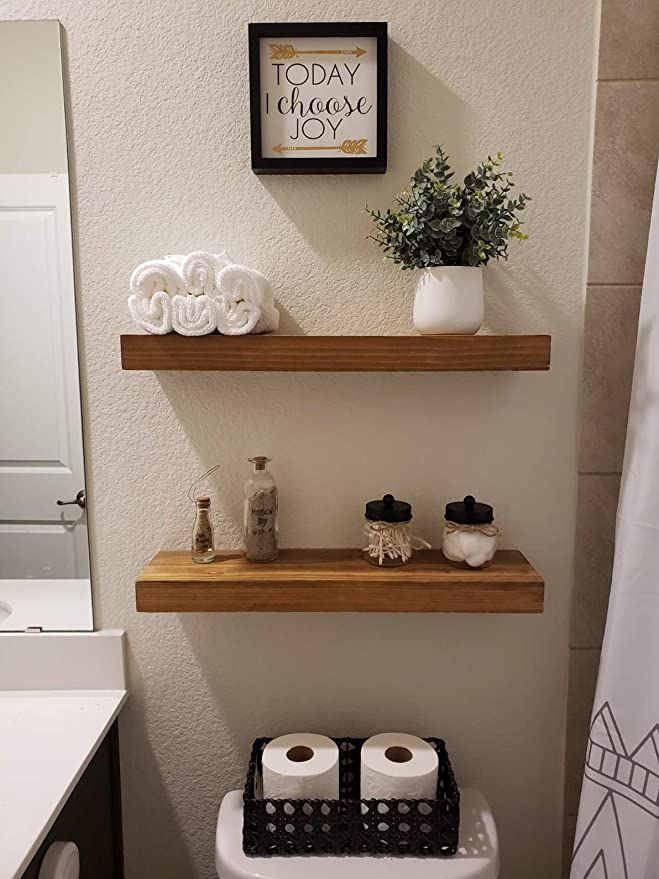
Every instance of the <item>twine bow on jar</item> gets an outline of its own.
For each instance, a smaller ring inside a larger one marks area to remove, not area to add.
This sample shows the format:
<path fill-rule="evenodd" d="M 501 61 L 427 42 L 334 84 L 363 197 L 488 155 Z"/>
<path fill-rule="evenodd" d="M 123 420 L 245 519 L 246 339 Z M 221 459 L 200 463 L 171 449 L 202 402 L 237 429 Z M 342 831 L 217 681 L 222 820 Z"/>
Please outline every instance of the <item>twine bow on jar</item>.
<path fill-rule="evenodd" d="M 493 523 L 483 524 L 471 524 L 457 523 L 446 519 L 445 528 L 448 533 L 463 532 L 478 533 L 488 537 L 496 537 L 501 533 L 497 525 Z"/>
<path fill-rule="evenodd" d="M 407 523 L 392 523 L 381 521 L 368 521 L 364 530 L 368 543 L 366 551 L 370 558 L 377 560 L 378 565 L 384 565 L 386 558 L 403 564 L 409 561 L 414 550 L 429 549 L 431 545 L 421 538 L 410 534 Z"/>

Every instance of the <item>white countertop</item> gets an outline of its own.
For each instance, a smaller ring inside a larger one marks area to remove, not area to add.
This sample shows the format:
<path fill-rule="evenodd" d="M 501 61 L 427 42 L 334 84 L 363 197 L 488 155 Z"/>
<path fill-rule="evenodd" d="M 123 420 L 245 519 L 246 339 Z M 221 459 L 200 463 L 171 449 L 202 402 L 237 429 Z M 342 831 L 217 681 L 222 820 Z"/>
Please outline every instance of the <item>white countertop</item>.
<path fill-rule="evenodd" d="M 0 638 L 0 707 L 0 879 L 15 879 L 22 875 L 127 699 L 123 669 L 122 632 L 75 635 L 8 635 Z M 23 689 L 12 686 L 11 668 L 15 671 L 14 679 Z M 79 670 L 81 661 L 86 671 Z"/>

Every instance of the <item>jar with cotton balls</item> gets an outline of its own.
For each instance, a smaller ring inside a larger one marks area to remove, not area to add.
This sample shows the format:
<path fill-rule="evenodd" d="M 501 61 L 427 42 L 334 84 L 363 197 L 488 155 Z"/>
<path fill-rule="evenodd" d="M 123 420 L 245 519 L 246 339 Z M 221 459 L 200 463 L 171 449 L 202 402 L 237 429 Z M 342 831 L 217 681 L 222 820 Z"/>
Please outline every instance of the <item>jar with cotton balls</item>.
<path fill-rule="evenodd" d="M 466 495 L 463 500 L 447 503 L 445 511 L 445 523 L 443 531 L 442 550 L 445 557 L 451 564 L 458 567 L 475 569 L 487 567 L 492 561 L 496 552 L 499 530 L 494 521 L 494 511 L 491 505 L 477 501 L 473 495 Z"/>

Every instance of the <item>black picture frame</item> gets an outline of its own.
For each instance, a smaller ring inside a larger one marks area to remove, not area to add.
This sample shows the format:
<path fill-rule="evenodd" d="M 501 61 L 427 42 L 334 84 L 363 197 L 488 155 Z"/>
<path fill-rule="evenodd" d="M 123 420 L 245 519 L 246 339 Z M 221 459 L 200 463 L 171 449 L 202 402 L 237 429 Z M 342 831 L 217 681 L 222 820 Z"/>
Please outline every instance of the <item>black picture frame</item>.
<path fill-rule="evenodd" d="M 255 174 L 328 174 L 385 173 L 387 166 L 387 89 L 388 33 L 387 22 L 366 22 L 249 23 L 249 63 L 251 142 L 251 167 Z M 360 159 L 348 156 L 339 158 L 282 158 L 266 157 L 262 156 L 260 40 L 270 38 L 319 37 L 368 37 L 377 39 L 377 114 L 376 155 Z"/>

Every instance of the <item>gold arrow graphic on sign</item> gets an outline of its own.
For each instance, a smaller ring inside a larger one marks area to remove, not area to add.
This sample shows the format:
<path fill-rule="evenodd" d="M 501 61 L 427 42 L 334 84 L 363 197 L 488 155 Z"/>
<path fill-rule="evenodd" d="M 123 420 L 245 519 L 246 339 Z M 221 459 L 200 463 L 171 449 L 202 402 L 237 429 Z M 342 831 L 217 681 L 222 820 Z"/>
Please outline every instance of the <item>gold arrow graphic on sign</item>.
<path fill-rule="evenodd" d="M 312 150 L 337 151 L 350 155 L 357 155 L 367 153 L 365 147 L 368 142 L 367 139 L 351 139 L 343 141 L 340 145 L 322 146 L 323 145 L 300 146 L 286 146 L 279 144 L 273 147 L 273 151 L 281 154 L 288 151 L 308 151 Z"/>
<path fill-rule="evenodd" d="M 271 60 L 288 60 L 303 55 L 352 55 L 358 58 L 367 53 L 363 48 L 357 47 L 353 49 L 316 49 L 300 50 L 291 44 L 270 44 L 271 54 Z"/>

